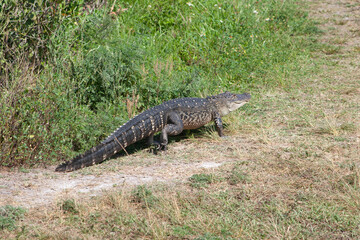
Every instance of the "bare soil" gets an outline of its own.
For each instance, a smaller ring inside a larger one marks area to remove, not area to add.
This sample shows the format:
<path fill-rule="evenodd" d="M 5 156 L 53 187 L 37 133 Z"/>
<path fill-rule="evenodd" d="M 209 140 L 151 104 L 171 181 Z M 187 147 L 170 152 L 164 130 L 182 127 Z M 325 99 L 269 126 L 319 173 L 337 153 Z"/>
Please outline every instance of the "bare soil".
<path fill-rule="evenodd" d="M 28 207 L 36 207 L 44 205 L 55 204 L 58 200 L 66 198 L 87 197 L 98 195 L 104 190 L 128 187 L 155 182 L 159 183 L 174 184 L 186 181 L 188 177 L 203 170 L 216 168 L 222 165 L 224 161 L 228 161 L 228 158 L 220 158 L 219 154 L 207 158 L 207 152 L 203 156 L 199 155 L 196 161 L 191 160 L 190 154 L 204 147 L 202 143 L 196 143 L 197 140 L 186 140 L 172 144 L 170 149 L 166 154 L 158 155 L 149 154 L 146 149 L 136 153 L 116 159 L 110 160 L 99 165 L 73 172 L 67 173 L 61 173 L 53 172 L 56 166 L 52 166 L 47 169 L 40 168 L 32 169 L 17 169 L 13 171 L 0 171 L 0 205 L 9 205 Z M 185 155 L 180 153 L 186 151 Z M 216 152 L 210 150 L 209 153 Z"/>
<path fill-rule="evenodd" d="M 56 204 L 58 200 L 77 197 L 83 198 L 101 194 L 107 190 L 131 187 L 135 185 L 151 183 L 163 183 L 173 185 L 184 183 L 191 175 L 206 172 L 215 172 L 219 168 L 225 168 L 231 163 L 245 162 L 244 171 L 248 172 L 254 181 L 246 187 L 253 189 L 253 194 L 272 195 L 290 194 L 295 189 L 300 188 L 328 186 L 321 179 L 328 174 L 336 172 L 340 176 L 346 176 L 352 173 L 350 169 L 343 166 L 354 164 L 360 167 L 360 114 L 360 3 L 356 0 L 320 0 L 310 2 L 310 15 L 320 23 L 319 27 L 324 31 L 319 40 L 328 46 L 314 56 L 317 60 L 316 67 L 321 69 L 312 76 L 302 80 L 299 87 L 290 91 L 279 90 L 262 93 L 249 104 L 248 108 L 259 107 L 259 111 L 250 116 L 242 114 L 241 110 L 234 114 L 241 117 L 228 117 L 228 125 L 238 125 L 231 120 L 245 118 L 241 126 L 234 126 L 235 130 L 228 130 L 229 138 L 223 140 L 216 137 L 194 137 L 170 144 L 167 155 L 153 155 L 143 150 L 127 156 L 105 162 L 100 165 L 69 173 L 56 173 L 53 166 L 46 169 L 38 169 L 7 171 L 0 171 L 0 205 L 12 204 L 30 208 Z"/>

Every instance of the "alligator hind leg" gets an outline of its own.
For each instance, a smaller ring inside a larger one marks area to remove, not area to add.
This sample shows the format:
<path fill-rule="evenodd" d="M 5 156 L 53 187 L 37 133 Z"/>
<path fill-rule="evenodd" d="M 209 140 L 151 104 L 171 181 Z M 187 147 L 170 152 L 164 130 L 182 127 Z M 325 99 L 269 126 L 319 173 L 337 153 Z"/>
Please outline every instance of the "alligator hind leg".
<path fill-rule="evenodd" d="M 183 125 L 183 121 L 182 121 L 180 116 L 176 113 L 170 113 L 168 117 L 168 121 L 161 133 L 160 138 L 161 150 L 162 150 L 166 151 L 168 142 L 168 135 L 172 136 L 180 134 L 183 130 L 184 126 Z"/>

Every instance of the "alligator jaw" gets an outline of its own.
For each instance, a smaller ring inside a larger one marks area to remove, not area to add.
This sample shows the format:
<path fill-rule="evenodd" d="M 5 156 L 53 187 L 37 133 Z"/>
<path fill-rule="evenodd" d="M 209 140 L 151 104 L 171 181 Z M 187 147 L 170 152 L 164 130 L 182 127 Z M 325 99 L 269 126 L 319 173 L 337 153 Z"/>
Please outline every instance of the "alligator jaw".
<path fill-rule="evenodd" d="M 249 102 L 247 101 L 243 102 L 237 103 L 236 102 L 234 103 L 230 103 L 229 110 L 229 112 L 235 111 L 236 110 L 247 103 Z"/>

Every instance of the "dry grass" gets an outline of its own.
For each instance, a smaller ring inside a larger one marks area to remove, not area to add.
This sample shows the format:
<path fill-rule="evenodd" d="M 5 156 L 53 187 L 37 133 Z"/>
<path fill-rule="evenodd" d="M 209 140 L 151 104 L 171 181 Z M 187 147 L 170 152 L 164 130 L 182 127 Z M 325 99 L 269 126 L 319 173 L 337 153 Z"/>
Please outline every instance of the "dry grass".
<path fill-rule="evenodd" d="M 55 208 L 30 209 L 16 232 L 2 232 L 0 236 L 40 239 L 187 239 L 355 239 L 360 237 L 360 172 L 359 168 L 360 144 L 359 67 L 349 64 L 357 58 L 349 50 L 360 44 L 352 40 L 337 42 L 344 45 L 344 55 L 338 58 L 327 58 L 328 52 L 319 53 L 312 66 L 303 66 L 309 68 L 309 75 L 304 79 L 296 79 L 300 84 L 287 91 L 280 90 L 254 92 L 252 102 L 240 112 L 228 116 L 224 120 L 227 125 L 226 132 L 229 138 L 219 139 L 211 126 L 199 136 L 193 137 L 189 134 L 186 139 L 179 142 L 173 142 L 167 155 L 151 156 L 144 150 L 103 165 L 105 169 L 135 173 L 163 177 L 177 175 L 177 180 L 127 190 L 123 186 L 121 191 L 109 191 L 100 196 L 89 199 L 62 200 Z M 223 163 L 220 168 L 197 169 L 181 168 L 194 162 L 214 162 Z M 331 19 L 332 9 L 340 7 L 333 1 L 334 5 L 322 3 L 320 12 L 315 10 L 313 15 Z M 345 28 L 349 25 L 340 19 L 327 22 Z M 142 171 L 133 166 L 138 164 L 148 164 Z M 161 168 L 156 167 L 162 163 L 166 164 Z M 186 179 L 193 174 L 192 181 Z M 71 206 L 64 211 L 66 204 Z"/>
<path fill-rule="evenodd" d="M 357 162 L 359 154 L 359 132 L 356 99 L 340 86 L 328 86 L 326 81 L 308 78 L 306 86 L 287 92 L 258 93 L 254 97 L 253 102 L 240 113 L 228 116 L 224 121 L 229 124 L 226 131 L 229 138 L 221 139 L 212 131 L 196 137 L 172 143 L 168 155 L 152 157 L 145 150 L 118 160 L 124 163 L 118 170 L 129 169 L 133 166 L 146 164 L 146 159 L 152 158 L 147 166 L 155 171 L 151 174 L 165 176 L 172 173 L 154 168 L 160 162 L 183 164 L 188 164 L 195 160 L 199 162 L 211 161 L 224 163 L 219 169 L 206 169 L 183 172 L 179 168 L 177 174 L 185 178 L 191 173 L 203 174 L 204 177 L 190 181 L 155 184 L 129 190 L 122 186 L 120 191 L 106 191 L 102 196 L 91 199 L 61 200 L 57 206 L 51 209 L 45 208 L 29 210 L 22 225 L 26 228 L 16 233 L 25 238 L 66 239 L 196 239 L 221 239 L 225 238 L 246 239 L 292 239 L 305 238 L 322 239 L 355 238 L 359 235 L 360 183 L 359 166 Z M 105 169 L 113 167 L 113 163 L 105 163 Z M 8 232 L 5 236 L 15 237 L 14 232 Z M 313 92 L 314 85 L 322 92 Z M 186 144 L 186 151 L 178 150 Z M 335 67 L 332 71 L 340 71 L 340 67 Z M 141 174 L 138 169 L 131 171 Z"/>

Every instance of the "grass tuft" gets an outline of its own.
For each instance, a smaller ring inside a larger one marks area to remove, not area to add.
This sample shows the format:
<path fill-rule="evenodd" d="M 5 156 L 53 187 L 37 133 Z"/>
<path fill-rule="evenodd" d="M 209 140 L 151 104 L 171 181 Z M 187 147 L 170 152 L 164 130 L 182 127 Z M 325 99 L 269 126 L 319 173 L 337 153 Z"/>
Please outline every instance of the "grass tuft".
<path fill-rule="evenodd" d="M 200 188 L 207 187 L 205 186 L 216 182 L 220 179 L 213 174 L 207 174 L 201 173 L 203 174 L 195 174 L 189 178 L 190 183 L 190 187 L 191 186 L 195 188 Z"/>
<path fill-rule="evenodd" d="M 143 185 L 136 187 L 137 188 L 132 191 L 132 201 L 138 203 L 140 203 L 143 208 L 145 208 L 152 207 L 158 200 L 153 194 L 151 190 L 146 185 Z"/>
<path fill-rule="evenodd" d="M 60 208 L 64 213 L 77 214 L 79 213 L 79 210 L 78 210 L 75 202 L 74 199 L 71 199 L 67 200 L 63 201 L 63 202 L 60 207 Z"/>
<path fill-rule="evenodd" d="M 241 183 L 244 184 L 250 182 L 252 182 L 251 181 L 248 175 L 239 169 L 239 166 L 235 166 L 232 170 L 229 176 L 228 176 L 227 180 L 230 185 L 236 185 Z"/>
<path fill-rule="evenodd" d="M 5 205 L 7 206 L 0 207 L 0 228 L 1 230 L 5 230 L 6 229 L 11 231 L 16 229 L 17 228 L 16 223 L 18 220 L 22 219 L 24 214 L 26 211 L 25 209 L 18 207 L 14 207 L 9 205 Z"/>

